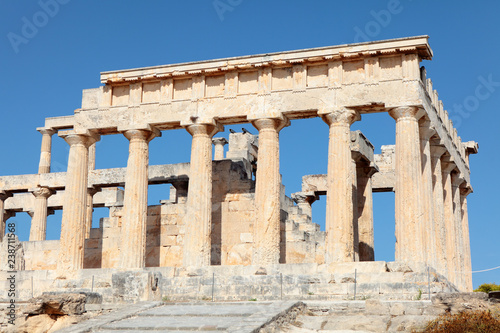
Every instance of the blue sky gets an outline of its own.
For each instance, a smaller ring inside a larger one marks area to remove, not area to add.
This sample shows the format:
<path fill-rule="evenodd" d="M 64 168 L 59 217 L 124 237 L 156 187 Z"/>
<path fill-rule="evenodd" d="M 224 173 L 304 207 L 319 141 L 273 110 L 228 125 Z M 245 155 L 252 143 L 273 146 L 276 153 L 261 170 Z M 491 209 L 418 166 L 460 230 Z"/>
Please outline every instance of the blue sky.
<path fill-rule="evenodd" d="M 471 157 L 473 194 L 468 197 L 473 271 L 500 266 L 499 244 L 495 241 L 500 233 L 500 219 L 498 213 L 498 166 L 500 162 L 497 146 L 500 115 L 497 111 L 500 100 L 500 70 L 497 59 L 500 52 L 498 15 L 500 3 L 493 1 L 474 2 L 440 1 L 326 1 L 264 0 L 134 1 L 58 0 L 29 1 L 1 0 L 0 5 L 0 52 L 1 102 L 0 114 L 0 176 L 37 172 L 41 138 L 35 127 L 43 126 L 45 117 L 69 115 L 81 104 L 81 90 L 100 86 L 99 73 L 104 71 L 349 43 L 429 34 L 435 59 L 422 63 L 455 123 L 464 141 L 479 141 L 480 153 Z M 301 175 L 326 172 L 328 127 L 319 118 L 292 122 L 292 126 L 283 130 L 280 135 L 281 155 L 281 170 L 288 194 L 300 190 Z M 394 194 L 375 193 L 375 248 L 377 260 L 394 260 Z M 182 130 L 163 132 L 163 137 L 151 142 L 150 164 L 189 162 L 190 135 Z M 355 123 L 352 128 L 362 130 L 379 151 L 381 145 L 395 143 L 394 120 L 385 114 L 363 116 L 362 122 Z M 126 165 L 128 146 L 124 136 L 105 137 L 97 146 L 97 168 L 122 167 Z M 56 171 L 66 171 L 68 147 L 62 139 L 54 137 L 53 166 Z M 474 286 L 487 282 L 500 283 L 500 270 L 473 274 Z M 18 233 L 22 240 L 27 240 L 29 229 L 29 216 L 23 212 L 12 219 L 18 223 Z M 48 239 L 58 239 L 61 213 L 48 217 Z M 166 186 L 151 186 L 150 204 L 155 204 L 168 197 Z M 325 198 L 313 207 L 313 221 L 324 225 Z M 106 215 L 104 209 L 96 209 L 95 218 Z M 250 124 L 244 126 L 252 132 L 257 132 Z M 240 131 L 242 125 L 230 127 Z"/>

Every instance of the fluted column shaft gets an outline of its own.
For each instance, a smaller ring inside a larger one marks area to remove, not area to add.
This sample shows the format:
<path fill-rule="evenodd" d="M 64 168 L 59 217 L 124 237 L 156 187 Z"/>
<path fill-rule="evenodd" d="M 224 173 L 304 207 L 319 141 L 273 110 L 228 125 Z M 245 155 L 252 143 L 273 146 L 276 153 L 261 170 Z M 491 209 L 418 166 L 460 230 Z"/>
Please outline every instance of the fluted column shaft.
<path fill-rule="evenodd" d="M 190 171 L 187 199 L 187 218 L 185 226 L 184 251 L 183 262 L 185 267 L 196 267 L 209 266 L 211 263 L 211 240 L 212 218 L 212 136 L 220 130 L 216 126 L 209 124 L 195 124 L 186 127 L 186 129 L 192 136 Z"/>
<path fill-rule="evenodd" d="M 96 189 L 88 189 L 87 200 L 87 211 L 86 215 L 85 234 L 85 238 L 90 238 L 90 229 L 92 228 L 93 214 L 93 197 L 96 192 Z M 89 148 L 89 173 L 95 169 L 96 163 L 96 144 L 92 144 Z"/>
<path fill-rule="evenodd" d="M 436 254 L 435 231 L 433 199 L 433 187 L 431 162 L 430 141 L 431 136 L 435 134 L 435 129 L 430 124 L 430 120 L 424 120 L 420 125 L 419 131 L 420 133 L 421 164 L 422 172 L 422 210 L 423 214 L 422 229 L 422 248 L 425 262 L 433 267 L 436 267 Z"/>
<path fill-rule="evenodd" d="M 396 261 L 423 261 L 422 216 L 422 206 L 421 208 L 422 186 L 421 158 L 418 121 L 420 117 L 420 110 L 416 107 L 401 107 L 391 110 L 389 113 L 396 121 L 395 176 L 396 180 L 395 187 L 395 199 L 396 247 L 395 257 Z"/>
<path fill-rule="evenodd" d="M 214 138 L 213 137 L 212 142 L 214 145 L 214 160 L 223 160 L 224 158 L 224 145 L 228 143 L 228 142 L 225 138 L 221 137 L 217 137 L 219 138 Z"/>
<path fill-rule="evenodd" d="M 457 283 L 456 278 L 456 273 L 457 269 L 456 264 L 456 251 L 455 242 L 456 238 L 455 231 L 455 218 L 453 208 L 453 197 L 451 175 L 451 171 L 456 168 L 455 163 L 446 162 L 442 162 L 443 197 L 444 207 L 444 215 L 446 239 L 446 256 L 447 264 L 448 280 L 455 284 Z"/>
<path fill-rule="evenodd" d="M 326 229 L 326 246 L 325 263 L 340 262 L 355 261 L 353 213 L 353 173 L 351 169 L 353 168 L 350 146 L 350 127 L 353 122 L 360 119 L 360 115 L 355 111 L 346 109 L 337 111 L 324 115 L 323 119 L 329 126 L 329 145 L 327 177 Z"/>
<path fill-rule="evenodd" d="M 373 173 L 373 168 L 369 167 L 357 167 L 357 201 L 359 240 L 359 261 L 375 261 L 374 250 L 374 237 L 373 214 L 372 182 L 371 177 Z"/>
<path fill-rule="evenodd" d="M 123 212 L 123 220 L 121 228 L 121 237 L 120 268 L 145 268 L 146 244 L 147 210 L 148 198 L 148 177 L 149 155 L 149 142 L 160 133 L 147 130 L 129 130 L 123 133 L 125 137 L 129 140 L 129 153 L 125 181 L 125 188 Z"/>
<path fill-rule="evenodd" d="M 88 147 L 99 139 L 97 136 L 91 136 L 75 134 L 71 134 L 64 137 L 70 147 L 63 209 L 60 244 L 59 250 L 58 271 L 64 272 L 83 268 L 86 207 L 88 179 Z"/>
<path fill-rule="evenodd" d="M 463 235 L 461 206 L 460 187 L 464 181 L 464 179 L 460 177 L 460 174 L 454 172 L 452 175 L 452 186 L 453 206 L 454 220 L 455 240 L 456 264 L 457 270 L 456 268 L 457 285 L 461 291 L 465 291 L 466 286 L 464 271 L 465 262 L 464 255 Z"/>
<path fill-rule="evenodd" d="M 275 119 L 258 119 L 253 121 L 253 125 L 259 130 L 259 150 L 258 152 L 255 194 L 256 218 L 254 226 L 253 265 L 259 265 L 279 264 L 280 256 L 280 174 L 279 167 L 280 163 L 279 156 L 279 132 L 283 127 L 287 125 L 287 120 Z"/>
<path fill-rule="evenodd" d="M 38 173 L 41 174 L 46 173 L 50 173 L 51 165 L 51 156 L 52 138 L 53 134 L 57 131 L 50 129 L 40 129 L 39 131 L 42 135 L 41 153 L 40 157 L 39 168 Z"/>
<path fill-rule="evenodd" d="M 470 242 L 469 229 L 468 217 L 467 196 L 470 192 L 470 190 L 465 188 L 461 188 L 461 206 L 462 218 L 463 240 L 464 266 L 465 287 L 464 291 L 469 292 L 473 291 L 472 277 L 471 256 Z"/>
<path fill-rule="evenodd" d="M 446 247 L 447 237 L 444 213 L 444 202 L 443 181 L 441 163 L 441 157 L 446 151 L 446 147 L 436 146 L 431 146 L 430 150 L 431 152 L 431 165 L 433 189 L 432 195 L 433 203 L 433 217 L 435 229 L 434 242 L 436 245 L 436 268 L 439 273 L 447 277 L 447 245 Z"/>
<path fill-rule="evenodd" d="M 47 214 L 48 198 L 54 193 L 48 188 L 41 187 L 33 190 L 32 193 L 35 197 L 34 212 L 31 223 L 29 241 L 41 241 L 46 239 Z"/>

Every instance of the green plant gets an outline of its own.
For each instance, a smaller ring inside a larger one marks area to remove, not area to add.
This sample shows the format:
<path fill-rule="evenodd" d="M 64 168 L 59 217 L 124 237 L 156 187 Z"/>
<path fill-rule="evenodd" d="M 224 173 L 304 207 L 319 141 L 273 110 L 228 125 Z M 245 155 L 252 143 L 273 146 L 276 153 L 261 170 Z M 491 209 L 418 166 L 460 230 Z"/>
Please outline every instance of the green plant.
<path fill-rule="evenodd" d="M 487 293 L 491 291 L 500 291 L 500 285 L 498 285 L 493 283 L 487 284 L 487 283 L 479 286 L 474 292 L 483 292 Z"/>
<path fill-rule="evenodd" d="M 164 296 L 162 299 L 163 302 L 170 302 L 170 300 L 168 296 Z"/>
<path fill-rule="evenodd" d="M 416 297 L 416 300 L 421 300 L 422 296 L 422 290 L 420 289 L 418 289 L 418 293 Z"/>
<path fill-rule="evenodd" d="M 453 315 L 448 314 L 442 315 L 436 319 L 428 323 L 423 332 L 424 333 L 473 333 L 477 332 L 484 333 L 496 333 L 500 332 L 500 316 L 489 311 L 466 311 L 461 313 Z M 414 329 L 412 332 L 416 332 Z"/>
<path fill-rule="evenodd" d="M 249 299 L 249 301 L 257 301 L 257 299 L 256 298 L 253 298 Z"/>
<path fill-rule="evenodd" d="M 314 295 L 314 293 L 312 292 L 308 292 L 308 295 Z"/>
<path fill-rule="evenodd" d="M 211 297 L 205 296 L 203 296 L 202 299 L 204 301 L 210 301 L 211 299 Z"/>

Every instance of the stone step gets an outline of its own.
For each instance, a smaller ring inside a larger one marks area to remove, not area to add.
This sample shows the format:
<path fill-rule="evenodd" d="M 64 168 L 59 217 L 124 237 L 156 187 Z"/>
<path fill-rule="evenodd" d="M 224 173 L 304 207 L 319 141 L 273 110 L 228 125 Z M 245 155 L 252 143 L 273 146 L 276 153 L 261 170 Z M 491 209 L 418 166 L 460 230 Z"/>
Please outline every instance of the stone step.
<path fill-rule="evenodd" d="M 135 312 L 133 310 L 135 305 L 77 324 L 61 331 L 61 333 L 70 332 L 74 333 L 93 332 L 106 333 L 129 332 L 178 332 L 201 331 L 252 332 L 266 325 L 274 325 L 278 320 L 280 324 L 290 322 L 296 318 L 297 314 L 303 310 L 305 306 L 303 303 L 295 301 L 278 301 L 274 302 L 258 302 L 194 303 L 155 303 L 138 305 Z"/>
<path fill-rule="evenodd" d="M 320 231 L 320 227 L 318 224 L 314 223 L 309 223 L 310 222 L 306 223 L 300 223 L 299 226 L 299 230 L 305 231 L 308 232 L 316 232 Z"/>
<path fill-rule="evenodd" d="M 446 310 L 434 307 L 430 301 L 385 301 L 374 299 L 365 301 L 305 301 L 307 306 L 307 310 L 298 316 L 294 322 L 282 326 L 282 332 L 355 332 L 359 333 L 364 332 L 393 332 L 402 331 L 409 332 L 413 329 L 418 329 L 423 327 L 425 323 L 436 318 L 436 316 L 444 312 Z"/>

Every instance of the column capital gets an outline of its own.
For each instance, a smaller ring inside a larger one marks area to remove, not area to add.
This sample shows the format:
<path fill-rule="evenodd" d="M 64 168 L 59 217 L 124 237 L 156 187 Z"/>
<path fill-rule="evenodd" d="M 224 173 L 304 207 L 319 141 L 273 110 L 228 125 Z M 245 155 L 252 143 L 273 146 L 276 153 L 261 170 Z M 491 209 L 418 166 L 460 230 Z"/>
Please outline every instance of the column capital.
<path fill-rule="evenodd" d="M 446 153 L 447 149 L 445 148 L 447 147 L 435 145 L 431 145 L 430 148 L 430 152 L 432 157 L 437 158 L 441 158 L 442 155 Z"/>
<path fill-rule="evenodd" d="M 462 197 L 466 197 L 470 194 L 473 193 L 473 189 L 472 186 L 468 185 L 461 187 L 460 188 L 460 194 Z"/>
<path fill-rule="evenodd" d="M 314 192 L 296 192 L 291 194 L 291 196 L 293 200 L 296 204 L 306 203 L 311 204 L 315 202 L 315 201 L 319 199 L 317 195 L 316 196 Z"/>
<path fill-rule="evenodd" d="M 419 122 L 419 128 L 420 140 L 423 141 L 428 141 L 435 133 L 436 135 L 436 130 L 429 119 L 422 117 Z"/>
<path fill-rule="evenodd" d="M 282 118 L 265 118 L 255 119 L 251 121 L 253 126 L 258 130 L 270 129 L 274 129 L 279 132 L 281 130 L 285 127 L 290 126 L 290 121 L 287 117 L 283 116 Z"/>
<path fill-rule="evenodd" d="M 37 131 L 41 133 L 43 135 L 49 135 L 51 136 L 58 132 L 56 131 L 58 130 L 51 128 L 47 128 L 41 127 L 43 128 L 37 128 Z"/>
<path fill-rule="evenodd" d="M 404 119 L 413 119 L 418 121 L 424 114 L 424 110 L 419 107 L 415 106 L 400 106 L 402 107 L 397 107 L 392 109 L 389 111 L 389 115 L 395 119 L 397 121 Z"/>
<path fill-rule="evenodd" d="M 223 131 L 224 127 L 219 123 L 215 122 L 210 124 L 198 123 L 187 125 L 186 124 L 185 128 L 193 137 L 203 135 L 201 136 L 205 136 L 207 135 L 211 138 L 217 133 Z"/>
<path fill-rule="evenodd" d="M 452 172 L 451 174 L 451 178 L 452 186 L 455 187 L 460 187 L 465 181 L 464 177 L 461 176 L 460 172 Z"/>
<path fill-rule="evenodd" d="M 5 200 L 8 198 L 13 196 L 14 195 L 10 192 L 8 192 L 1 190 L 0 191 L 0 200 L 4 201 Z"/>
<path fill-rule="evenodd" d="M 442 166 L 442 173 L 445 174 L 450 174 L 453 170 L 457 168 L 456 164 L 454 162 L 448 161 L 443 161 L 443 159 L 441 164 Z"/>
<path fill-rule="evenodd" d="M 35 198 L 43 197 L 41 198 L 48 198 L 55 193 L 54 192 L 54 191 L 47 187 L 39 187 L 31 189 L 30 188 L 30 192 L 35 196 Z"/>
<path fill-rule="evenodd" d="M 361 120 L 361 116 L 359 112 L 355 110 L 349 109 L 339 109 L 341 110 L 336 110 L 329 113 L 323 114 L 321 116 L 324 122 L 330 126 L 339 125 L 346 125 L 350 126 L 356 121 Z"/>
<path fill-rule="evenodd" d="M 89 187 L 87 190 L 87 193 L 93 196 L 96 194 L 96 193 L 101 192 L 102 188 Z"/>
<path fill-rule="evenodd" d="M 16 212 L 14 211 L 8 210 L 7 209 L 4 213 L 3 219 L 4 217 L 4 222 L 8 220 L 10 218 L 16 216 Z"/>
<path fill-rule="evenodd" d="M 60 136 L 61 137 L 71 146 L 78 145 L 82 145 L 86 147 L 87 148 L 91 146 L 93 144 L 100 140 L 100 135 L 94 133 L 86 134 L 79 134 L 64 132 L 66 133 L 61 133 Z"/>
<path fill-rule="evenodd" d="M 357 163 L 356 169 L 359 174 L 365 177 L 371 178 L 374 174 L 380 171 L 378 167 L 374 162 L 369 162 L 371 163 L 359 163 L 359 166 Z"/>
<path fill-rule="evenodd" d="M 228 142 L 226 138 L 222 137 L 215 137 L 217 138 L 212 138 L 212 143 L 215 145 L 221 145 L 223 146 L 227 144 Z"/>
<path fill-rule="evenodd" d="M 145 129 L 132 129 L 123 131 L 123 135 L 130 141 L 140 140 L 143 141 L 149 142 L 153 139 L 157 137 L 161 137 L 161 133 L 159 130 L 152 128 L 154 129 L 149 130 Z"/>

